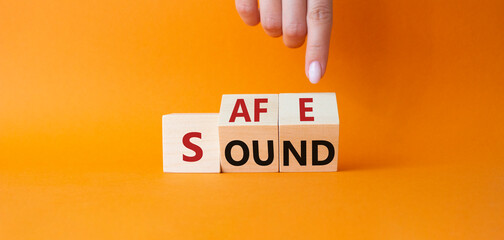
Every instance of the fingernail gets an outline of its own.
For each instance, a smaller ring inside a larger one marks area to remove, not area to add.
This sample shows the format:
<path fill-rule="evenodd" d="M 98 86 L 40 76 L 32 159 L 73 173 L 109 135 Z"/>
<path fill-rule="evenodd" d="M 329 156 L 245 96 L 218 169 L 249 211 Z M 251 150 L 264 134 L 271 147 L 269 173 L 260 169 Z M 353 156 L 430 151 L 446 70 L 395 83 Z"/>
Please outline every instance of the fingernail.
<path fill-rule="evenodd" d="M 319 82 L 321 77 L 321 66 L 319 62 L 317 61 L 313 61 L 310 65 L 309 67 L 308 76 L 309 79 L 312 84 L 315 84 Z"/>

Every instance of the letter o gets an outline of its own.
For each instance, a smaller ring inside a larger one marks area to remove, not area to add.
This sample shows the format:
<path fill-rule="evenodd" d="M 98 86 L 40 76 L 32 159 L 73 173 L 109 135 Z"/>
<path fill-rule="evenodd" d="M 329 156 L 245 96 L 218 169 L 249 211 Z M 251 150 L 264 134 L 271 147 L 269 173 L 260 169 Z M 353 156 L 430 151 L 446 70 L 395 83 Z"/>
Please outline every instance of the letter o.
<path fill-rule="evenodd" d="M 237 140 L 233 140 L 226 145 L 225 152 L 225 157 L 226 159 L 231 165 L 236 166 L 241 166 L 245 164 L 248 161 L 249 157 L 249 151 L 248 147 L 243 141 Z M 237 145 L 241 147 L 243 151 L 243 156 L 241 160 L 237 161 L 232 158 L 231 152 L 232 148 L 236 145 Z"/>

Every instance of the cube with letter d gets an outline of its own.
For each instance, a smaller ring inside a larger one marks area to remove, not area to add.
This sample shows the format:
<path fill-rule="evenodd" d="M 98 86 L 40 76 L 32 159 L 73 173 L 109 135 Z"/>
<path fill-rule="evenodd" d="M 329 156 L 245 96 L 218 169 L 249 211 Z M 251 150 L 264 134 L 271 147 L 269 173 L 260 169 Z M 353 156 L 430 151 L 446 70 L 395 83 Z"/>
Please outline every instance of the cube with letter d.
<path fill-rule="evenodd" d="M 202 173 L 220 173 L 218 134 L 218 114 L 214 113 L 207 114 L 172 114 L 164 115 L 162 119 L 163 145 L 163 168 L 164 172 Z"/>
<path fill-rule="evenodd" d="M 278 172 L 278 94 L 245 94 L 243 95 L 223 95 L 221 103 L 219 119 L 219 136 L 221 168 L 223 172 Z"/>
<path fill-rule="evenodd" d="M 280 172 L 322 172 L 337 171 L 339 128 L 339 118 L 336 97 L 335 93 L 287 93 L 279 95 L 279 112 Z"/>

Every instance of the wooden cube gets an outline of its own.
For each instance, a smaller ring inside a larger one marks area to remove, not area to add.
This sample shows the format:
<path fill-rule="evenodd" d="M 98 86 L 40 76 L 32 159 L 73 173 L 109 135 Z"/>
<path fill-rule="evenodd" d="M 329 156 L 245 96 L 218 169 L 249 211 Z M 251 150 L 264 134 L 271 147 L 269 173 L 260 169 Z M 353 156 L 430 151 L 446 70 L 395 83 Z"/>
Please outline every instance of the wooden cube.
<path fill-rule="evenodd" d="M 172 114 L 164 115 L 162 119 L 163 145 L 163 172 L 204 173 L 220 173 L 218 134 L 218 121 L 219 115 L 215 113 L 208 114 Z"/>
<path fill-rule="evenodd" d="M 339 118 L 336 97 L 335 93 L 303 93 L 291 94 L 288 93 L 279 95 L 279 138 L 280 172 L 322 172 L 337 171 L 339 127 Z"/>
<path fill-rule="evenodd" d="M 219 133 L 221 168 L 223 172 L 278 172 L 278 94 L 247 94 L 245 95 L 223 95 L 221 103 L 219 119 Z"/>

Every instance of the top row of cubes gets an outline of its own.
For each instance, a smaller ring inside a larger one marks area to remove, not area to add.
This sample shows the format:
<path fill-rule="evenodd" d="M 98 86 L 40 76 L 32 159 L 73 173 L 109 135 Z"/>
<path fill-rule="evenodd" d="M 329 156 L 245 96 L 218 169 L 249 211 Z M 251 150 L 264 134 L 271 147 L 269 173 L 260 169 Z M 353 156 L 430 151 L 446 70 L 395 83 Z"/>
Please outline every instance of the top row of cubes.
<path fill-rule="evenodd" d="M 235 95 L 223 95 L 221 103 L 219 118 L 219 130 L 220 162 L 222 172 L 304 172 L 337 171 L 337 163 L 339 127 L 339 118 L 335 93 L 284 93 L 282 94 L 257 94 Z"/>

